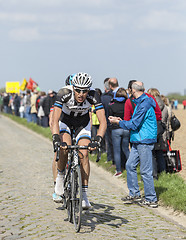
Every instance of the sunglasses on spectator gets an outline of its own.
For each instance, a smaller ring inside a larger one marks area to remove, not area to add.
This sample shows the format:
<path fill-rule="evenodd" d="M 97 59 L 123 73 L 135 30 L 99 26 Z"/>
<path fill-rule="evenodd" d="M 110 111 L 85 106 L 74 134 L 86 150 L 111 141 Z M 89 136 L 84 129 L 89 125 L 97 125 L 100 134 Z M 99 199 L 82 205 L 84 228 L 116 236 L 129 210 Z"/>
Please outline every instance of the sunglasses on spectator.
<path fill-rule="evenodd" d="M 74 90 L 78 93 L 82 92 L 84 94 L 88 92 L 90 90 L 88 89 L 84 89 L 74 88 Z"/>

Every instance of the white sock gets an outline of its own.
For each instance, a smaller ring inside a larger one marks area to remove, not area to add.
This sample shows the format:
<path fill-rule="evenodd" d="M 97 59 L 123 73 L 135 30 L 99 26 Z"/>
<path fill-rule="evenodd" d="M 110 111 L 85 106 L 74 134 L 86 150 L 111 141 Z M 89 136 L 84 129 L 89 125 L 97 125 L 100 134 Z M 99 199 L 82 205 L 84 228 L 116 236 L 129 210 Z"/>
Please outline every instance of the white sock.
<path fill-rule="evenodd" d="M 82 188 L 82 192 L 83 198 L 87 199 L 88 185 L 83 185 Z"/>

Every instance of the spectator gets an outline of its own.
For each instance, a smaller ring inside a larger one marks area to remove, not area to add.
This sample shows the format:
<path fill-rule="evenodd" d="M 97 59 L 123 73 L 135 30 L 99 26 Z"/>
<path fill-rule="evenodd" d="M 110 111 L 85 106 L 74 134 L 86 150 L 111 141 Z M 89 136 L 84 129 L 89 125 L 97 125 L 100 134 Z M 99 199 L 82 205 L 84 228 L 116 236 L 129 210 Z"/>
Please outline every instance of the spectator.
<path fill-rule="evenodd" d="M 6 93 L 4 93 L 3 100 L 3 104 L 4 112 L 6 113 L 10 113 L 9 99 L 9 95 Z"/>
<path fill-rule="evenodd" d="M 39 125 L 44 127 L 43 119 L 45 115 L 44 113 L 43 106 L 43 102 L 46 96 L 46 94 L 43 90 L 41 93 L 40 91 L 40 100 L 38 104 L 38 115 L 37 113 L 38 119 L 38 123 Z"/>
<path fill-rule="evenodd" d="M 153 152 L 153 175 L 157 180 L 158 174 L 166 170 L 166 163 L 163 154 L 163 150 L 166 150 L 167 148 L 167 142 L 168 118 L 168 110 L 165 104 L 161 98 L 160 93 L 157 88 L 150 88 L 147 92 L 153 96 L 156 100 L 160 108 L 162 115 L 162 121 L 165 125 L 167 129 L 164 133 L 158 136 L 157 141 L 155 144 Z"/>
<path fill-rule="evenodd" d="M 170 144 L 171 144 L 171 140 L 174 140 L 174 132 L 171 127 L 171 118 L 173 115 L 173 113 L 171 107 L 169 107 L 169 102 L 168 98 L 167 98 L 163 95 L 161 95 L 161 99 L 163 100 L 165 105 L 166 105 L 168 112 L 168 119 L 166 131 L 167 132 L 165 137 L 164 135 L 165 142 L 167 137 L 167 140 L 168 138 Z"/>
<path fill-rule="evenodd" d="M 49 125 L 49 120 L 50 108 L 54 105 L 56 98 L 56 94 L 53 90 L 49 90 L 48 93 L 48 94 L 44 99 L 42 106 L 43 106 L 43 110 L 45 115 L 43 118 L 43 127 L 48 127 Z"/>
<path fill-rule="evenodd" d="M 125 164 L 129 156 L 129 134 L 130 136 L 129 130 L 125 130 L 120 127 L 116 124 L 112 124 L 111 126 L 112 132 L 112 138 L 114 157 L 114 161 L 116 165 L 116 172 L 113 176 L 118 177 L 122 175 L 122 167 L 125 168 Z M 124 116 L 124 108 L 127 97 L 128 98 L 126 90 L 123 88 L 119 88 L 116 93 L 115 97 L 114 98 L 109 105 L 109 115 L 112 116 L 120 117 L 122 120 Z M 121 150 L 122 150 L 125 156 L 125 162 L 124 161 L 122 162 L 121 154 Z"/>
<path fill-rule="evenodd" d="M 38 91 L 36 102 L 36 108 L 38 114 L 39 104 L 41 96 L 41 91 L 35 90 Z"/>
<path fill-rule="evenodd" d="M 11 93 L 10 96 L 9 100 L 10 114 L 14 114 L 14 106 L 13 101 L 14 103 L 14 98 L 15 94 L 13 93 Z"/>
<path fill-rule="evenodd" d="M 13 101 L 14 110 L 14 114 L 17 116 L 20 116 L 19 110 L 20 106 L 20 102 L 21 100 L 19 96 L 17 95 L 19 94 L 15 94 Z"/>
<path fill-rule="evenodd" d="M 158 207 L 156 193 L 154 187 L 154 185 L 152 173 L 153 169 L 152 164 L 152 151 L 154 147 L 154 144 L 157 140 L 157 123 L 154 109 L 156 105 L 155 101 L 144 93 L 144 86 L 142 82 L 136 82 L 132 83 L 132 93 L 135 99 L 133 101 L 137 104 L 133 115 L 131 120 L 127 121 L 121 119 L 121 118 L 109 116 L 110 123 L 117 123 L 122 128 L 130 131 L 130 141 L 132 142 L 132 146 L 130 154 L 126 164 L 127 176 L 127 182 L 129 190 L 129 195 L 125 198 L 121 199 L 126 203 L 133 203 L 137 200 L 141 206 Z M 140 192 L 138 184 L 137 172 L 136 167 L 140 161 L 140 171 L 144 184 L 145 201 L 141 199 Z"/>
<path fill-rule="evenodd" d="M 113 94 L 111 90 L 110 91 L 109 82 L 109 78 L 106 78 L 104 81 L 104 85 L 105 91 L 101 96 L 101 100 L 103 104 L 105 112 L 105 114 L 107 122 L 107 127 L 105 135 L 105 141 L 107 156 L 107 162 L 113 161 L 111 162 L 114 164 L 113 147 L 112 143 L 111 130 L 111 125 L 108 119 L 109 114 L 108 111 L 108 107 L 110 102 L 113 97 Z"/>
<path fill-rule="evenodd" d="M 174 107 L 176 111 L 178 108 L 178 100 L 176 100 L 178 99 L 174 100 Z"/>
<path fill-rule="evenodd" d="M 35 89 L 32 95 L 30 100 L 31 102 L 31 110 L 30 110 L 32 122 L 36 123 L 37 124 L 38 117 L 37 116 L 36 102 L 38 95 L 38 91 Z"/>
<path fill-rule="evenodd" d="M 27 122 L 31 122 L 32 120 L 30 110 L 31 112 L 31 93 L 29 89 L 27 89 L 26 94 L 24 98 L 25 113 L 25 116 L 27 120 Z"/>
<path fill-rule="evenodd" d="M 109 87 L 113 94 L 113 96 L 114 98 L 117 90 L 118 90 L 119 86 L 117 78 L 113 77 L 114 78 L 110 78 L 109 81 Z M 113 156 L 113 165 L 115 165 L 114 158 L 114 153 Z M 112 138 L 112 135 L 111 136 Z M 113 146 L 113 143 L 112 144 Z M 112 148 L 113 150 L 113 147 Z"/>
<path fill-rule="evenodd" d="M 124 116 L 124 120 L 129 121 L 131 118 L 133 114 L 135 106 L 135 103 L 132 101 L 134 98 L 132 94 L 132 84 L 138 80 L 130 80 L 128 84 L 128 92 L 129 98 L 126 100 L 124 112 L 125 112 Z"/>
<path fill-rule="evenodd" d="M 4 94 L 0 93 L 0 112 L 3 112 L 3 95 Z"/>
<path fill-rule="evenodd" d="M 171 108 L 174 109 L 174 98 L 171 102 Z"/>
<path fill-rule="evenodd" d="M 183 108 L 185 111 L 186 107 L 186 100 L 183 100 L 182 105 L 183 103 Z"/>
<path fill-rule="evenodd" d="M 97 131 L 99 128 L 99 121 L 96 114 L 95 106 L 93 105 L 92 105 L 90 110 L 90 114 L 91 130 L 91 138 L 94 139 L 95 139 L 95 138 L 97 135 Z M 98 88 L 95 88 L 95 90 L 100 96 L 102 95 L 102 91 Z"/>
<path fill-rule="evenodd" d="M 130 98 L 126 100 L 125 107 L 125 111 L 124 120 L 129 121 L 132 117 L 136 104 L 132 101 L 134 98 L 132 94 L 132 84 L 138 80 L 130 80 L 128 86 L 128 90 L 130 97 Z M 147 96 L 153 98 L 156 104 L 155 111 L 157 121 L 161 121 L 162 120 L 161 111 L 158 104 L 153 96 L 147 93 L 145 93 Z M 155 158 L 153 155 L 153 175 L 156 180 L 157 178 L 157 163 Z"/>
<path fill-rule="evenodd" d="M 25 93 L 23 93 L 22 95 L 21 93 L 20 100 L 20 108 L 19 109 L 20 117 L 23 118 L 25 117 L 25 113 L 24 115 L 25 110 L 24 101 Z"/>
<path fill-rule="evenodd" d="M 110 78 L 109 81 L 109 86 L 111 90 L 113 93 L 114 94 L 115 94 L 119 87 L 118 81 L 117 78 Z"/>

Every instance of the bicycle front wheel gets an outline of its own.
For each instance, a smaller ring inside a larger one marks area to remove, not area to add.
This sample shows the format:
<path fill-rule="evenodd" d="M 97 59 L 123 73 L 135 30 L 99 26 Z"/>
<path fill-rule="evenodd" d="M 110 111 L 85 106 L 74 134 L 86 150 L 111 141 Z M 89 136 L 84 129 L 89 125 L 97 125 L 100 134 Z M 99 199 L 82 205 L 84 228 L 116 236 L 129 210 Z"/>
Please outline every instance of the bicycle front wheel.
<path fill-rule="evenodd" d="M 72 201 L 71 197 L 72 187 L 72 177 L 70 172 L 68 170 L 67 172 L 67 176 L 65 178 L 64 193 L 64 205 L 67 210 L 68 217 L 68 221 L 71 222 L 73 222 L 72 219 L 73 221 L 72 216 Z"/>
<path fill-rule="evenodd" d="M 79 232 L 81 226 L 82 208 L 82 183 L 80 167 L 78 164 L 73 170 L 72 179 L 72 210 L 73 222 L 75 226 L 76 232 Z"/>

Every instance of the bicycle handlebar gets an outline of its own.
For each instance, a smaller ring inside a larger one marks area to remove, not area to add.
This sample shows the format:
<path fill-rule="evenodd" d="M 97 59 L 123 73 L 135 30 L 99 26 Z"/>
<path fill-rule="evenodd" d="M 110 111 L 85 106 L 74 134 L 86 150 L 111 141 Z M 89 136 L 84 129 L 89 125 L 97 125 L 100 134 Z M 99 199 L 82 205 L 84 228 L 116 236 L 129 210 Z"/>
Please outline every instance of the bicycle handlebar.
<path fill-rule="evenodd" d="M 67 151 L 69 148 L 69 150 L 78 149 L 88 149 L 88 146 L 84 146 L 74 145 L 68 145 L 67 147 Z M 95 150 L 97 150 L 97 158 L 96 162 L 100 162 L 99 161 L 101 158 L 101 148 L 99 147 Z M 60 145 L 57 149 L 56 161 L 60 160 L 59 159 L 60 147 Z"/>
<path fill-rule="evenodd" d="M 88 146 L 84 146 L 74 145 L 68 145 L 67 147 L 67 151 L 69 149 L 88 149 Z"/>

